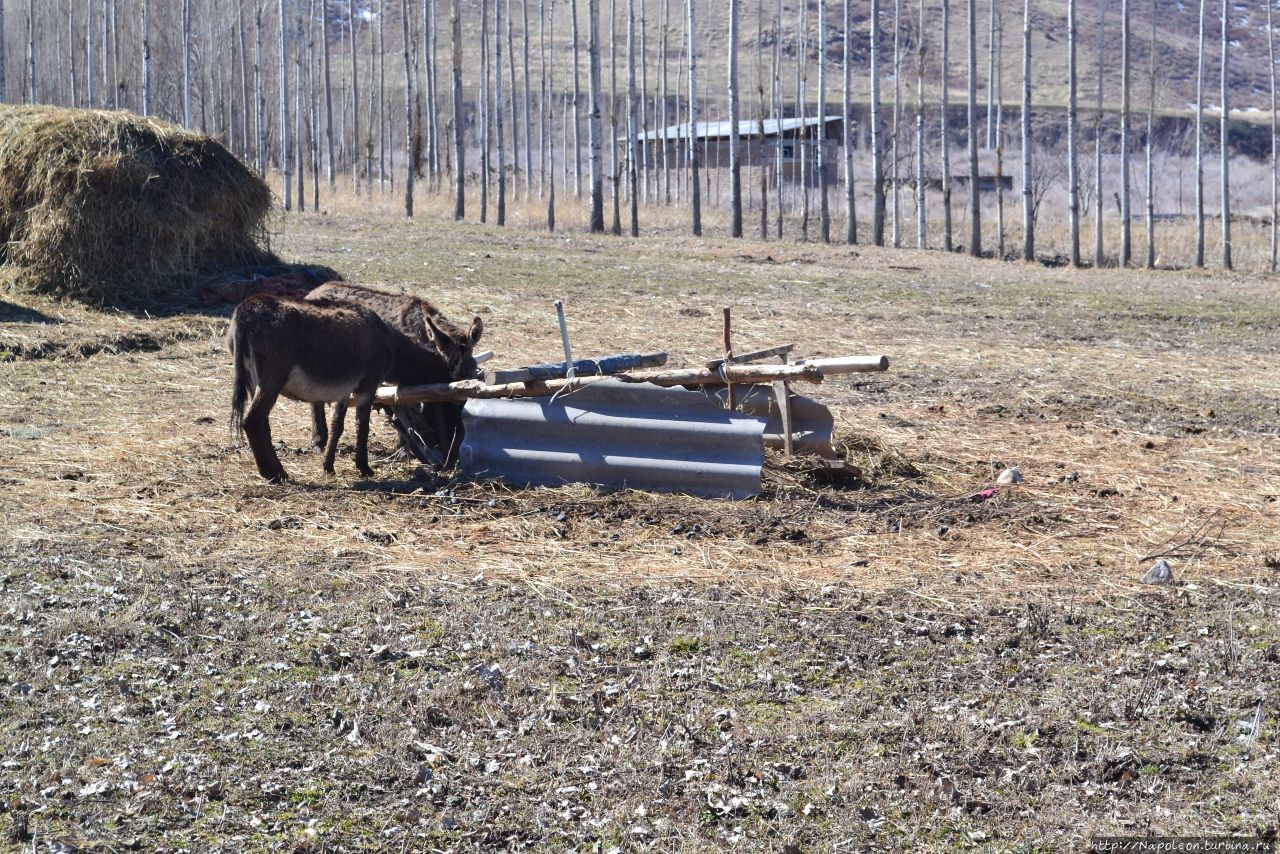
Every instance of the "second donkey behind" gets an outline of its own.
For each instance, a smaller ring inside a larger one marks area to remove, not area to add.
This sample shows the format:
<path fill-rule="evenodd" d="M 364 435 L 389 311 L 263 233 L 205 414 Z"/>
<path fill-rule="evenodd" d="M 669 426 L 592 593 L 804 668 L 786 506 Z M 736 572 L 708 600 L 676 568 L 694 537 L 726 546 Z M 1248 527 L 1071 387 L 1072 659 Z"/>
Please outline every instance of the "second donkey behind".
<path fill-rule="evenodd" d="M 477 316 L 466 331 L 452 322 L 430 301 L 412 296 L 388 293 L 371 288 L 340 282 L 329 282 L 313 290 L 307 300 L 340 299 L 360 305 L 376 313 L 392 332 L 395 365 L 385 381 L 399 386 L 449 382 L 479 377 L 480 372 L 474 357 L 474 348 L 483 333 L 483 323 Z M 401 412 L 396 424 L 407 444 L 433 444 L 422 433 L 434 434 L 434 444 L 442 451 L 445 467 L 454 463 L 461 440 L 461 405 L 453 403 L 413 406 L 407 419 Z M 325 447 L 327 437 L 324 404 L 313 404 L 313 440 L 317 447 Z M 411 439 L 406 433 L 418 434 Z"/>

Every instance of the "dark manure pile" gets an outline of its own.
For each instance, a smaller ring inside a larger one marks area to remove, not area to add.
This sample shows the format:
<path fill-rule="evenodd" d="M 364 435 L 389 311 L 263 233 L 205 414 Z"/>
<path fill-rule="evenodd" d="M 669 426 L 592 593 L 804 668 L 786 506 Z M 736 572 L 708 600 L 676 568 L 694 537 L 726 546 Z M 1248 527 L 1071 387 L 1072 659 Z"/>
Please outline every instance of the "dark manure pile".
<path fill-rule="evenodd" d="M 276 261 L 269 249 L 265 224 L 273 203 L 269 187 L 217 141 L 166 122 L 122 112 L 0 105 L 0 281 L 15 291 L 125 307 L 171 303 L 185 298 L 196 281 L 228 269 Z"/>

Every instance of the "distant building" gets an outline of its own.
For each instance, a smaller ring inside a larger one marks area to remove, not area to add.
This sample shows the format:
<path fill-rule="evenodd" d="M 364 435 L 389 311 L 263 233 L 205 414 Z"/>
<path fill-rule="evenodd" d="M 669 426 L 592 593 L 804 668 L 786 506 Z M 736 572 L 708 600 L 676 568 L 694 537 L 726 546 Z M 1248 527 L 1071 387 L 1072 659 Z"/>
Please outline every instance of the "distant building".
<path fill-rule="evenodd" d="M 843 116 L 830 114 L 824 118 L 790 118 L 739 121 L 739 157 L 744 166 L 780 169 L 783 180 L 799 183 L 804 175 L 812 186 L 819 186 L 818 152 L 820 144 L 824 152 L 822 175 L 827 185 L 835 185 L 839 171 L 840 143 L 843 131 Z M 699 145 L 699 164 L 705 168 L 728 168 L 730 161 L 730 134 L 732 127 L 729 121 L 698 122 L 694 133 Z M 650 163 L 656 163 L 659 151 L 664 147 L 670 162 L 684 162 L 689 136 L 689 123 L 682 123 L 639 135 L 638 141 L 648 149 Z M 802 160 L 807 155 L 811 166 L 805 171 Z"/>

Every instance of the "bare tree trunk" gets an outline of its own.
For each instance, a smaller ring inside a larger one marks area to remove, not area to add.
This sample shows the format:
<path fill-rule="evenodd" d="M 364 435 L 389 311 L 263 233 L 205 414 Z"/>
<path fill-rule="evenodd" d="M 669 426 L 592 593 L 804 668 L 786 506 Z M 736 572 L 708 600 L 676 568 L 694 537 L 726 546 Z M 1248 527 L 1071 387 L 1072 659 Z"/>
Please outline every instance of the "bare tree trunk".
<path fill-rule="evenodd" d="M 73 107 L 79 106 L 79 83 L 75 60 L 75 39 L 74 3 L 68 3 L 67 10 L 67 43 L 68 53 L 66 66 L 69 73 L 69 97 L 65 103 Z M 62 52 L 61 35 L 59 35 L 56 54 L 58 61 L 58 67 L 62 66 L 63 53 Z"/>
<path fill-rule="evenodd" d="M 916 133 L 915 137 L 916 173 L 915 185 L 917 216 L 917 248 L 924 250 L 927 246 L 927 228 L 925 158 L 924 73 L 926 52 L 925 45 L 925 0 L 920 0 L 918 18 L 916 40 Z M 994 58 L 990 67 L 994 68 Z"/>
<path fill-rule="evenodd" d="M 987 88 L 986 146 L 987 151 L 994 150 L 994 121 L 995 107 L 994 102 L 996 63 L 996 32 L 997 0 L 989 0 L 989 22 Z"/>
<path fill-rule="evenodd" d="M 1021 127 L 1022 162 L 1023 226 L 1024 235 L 1023 254 L 1023 261 L 1035 261 L 1035 220 L 1032 163 L 1033 157 L 1030 113 L 1032 85 L 1031 36 L 1031 0 L 1024 0 L 1023 47 L 1023 77 L 1022 100 L 1020 113 Z"/>
<path fill-rule="evenodd" d="M 112 43 L 113 95 L 113 105 L 114 109 L 120 109 L 126 103 L 122 97 L 124 87 L 124 83 L 120 66 L 120 33 L 118 25 L 116 0 L 112 0 L 110 14 Z"/>
<path fill-rule="evenodd" d="M 402 0 L 402 48 L 405 73 L 405 130 L 406 152 L 405 212 L 408 219 L 413 217 L 415 165 L 414 158 L 414 109 L 413 74 L 410 53 L 411 46 L 409 29 L 410 9 L 410 0 Z"/>
<path fill-rule="evenodd" d="M 949 51 L 950 5 L 949 0 L 942 0 L 942 25 L 940 113 L 941 176 L 943 211 L 943 239 L 944 251 L 953 252 L 953 225 L 952 221 L 949 119 Z"/>
<path fill-rule="evenodd" d="M 7 99 L 6 62 L 6 52 L 4 0 L 0 0 L 0 103 L 5 103 Z"/>
<path fill-rule="evenodd" d="M 512 0 L 503 0 L 506 4 L 507 30 L 507 52 L 510 88 L 508 101 L 510 122 L 512 174 L 510 195 L 513 201 L 517 196 L 519 188 L 517 176 L 520 172 L 520 117 L 517 81 L 517 67 L 514 49 L 514 19 Z M 526 188 L 530 176 L 526 171 Z"/>
<path fill-rule="evenodd" d="M 880 80 L 879 57 L 880 27 L 880 0 L 871 0 L 869 27 L 870 49 L 870 128 L 872 155 L 873 189 L 873 243 L 877 246 L 884 246 L 885 198 L 882 130 L 880 110 Z"/>
<path fill-rule="evenodd" d="M 738 79 L 739 0 L 729 0 L 728 84 L 730 135 L 731 225 L 731 237 L 742 238 L 743 223 L 742 218 L 741 168 L 739 149 L 739 139 L 738 126 L 740 114 Z"/>
<path fill-rule="evenodd" d="M 997 246 L 998 256 L 1002 261 L 1006 257 L 1003 180 L 1004 168 L 1003 98 L 1003 37 L 1004 33 L 1003 10 L 998 11 L 997 31 L 996 88 L 997 96 L 995 139 L 996 145 L 996 196 L 997 218 Z"/>
<path fill-rule="evenodd" d="M 843 46 L 842 69 L 843 77 L 842 100 L 842 146 L 845 183 L 846 243 L 851 245 L 857 243 L 857 232 L 855 184 L 853 148 L 852 79 L 852 34 L 851 30 L 852 18 L 851 10 L 852 0 L 843 0 Z"/>
<path fill-rule="evenodd" d="M 671 185 L 670 142 L 667 137 L 667 129 L 670 125 L 668 114 L 668 36 L 670 27 L 669 22 L 669 0 L 661 0 L 661 14 L 663 22 L 660 38 L 661 69 L 660 74 L 660 109 L 659 124 L 663 130 L 660 145 L 662 180 L 663 186 L 662 197 L 666 205 L 670 205 L 672 201 Z"/>
<path fill-rule="evenodd" d="M 798 148 L 800 156 L 800 185 L 802 197 L 801 210 L 801 242 L 807 242 L 809 238 L 811 163 L 811 152 L 809 148 L 809 130 L 807 118 L 808 46 L 808 27 L 807 20 L 808 4 L 806 0 L 797 5 L 797 42 L 796 95 L 798 126 L 797 135 Z"/>
<path fill-rule="evenodd" d="M 302 39 L 304 35 L 301 0 L 294 0 L 296 38 L 294 51 L 295 61 L 294 113 L 295 165 L 297 181 L 297 205 L 299 211 L 305 211 L 305 176 L 306 172 L 305 143 L 305 126 L 303 106 L 303 66 Z M 201 97 L 202 109 L 205 99 Z"/>
<path fill-rule="evenodd" d="M 356 12 L 355 0 L 348 0 L 348 11 L 350 38 L 350 51 L 353 107 L 352 122 L 353 183 L 355 191 L 358 195 L 360 188 L 360 172 L 361 150 L 359 82 L 359 69 L 357 43 L 358 23 Z"/>
<path fill-rule="evenodd" d="M 385 76 L 386 68 L 385 34 L 386 0 L 379 0 L 378 15 L 377 52 L 378 94 L 376 102 L 379 152 L 379 187 L 385 194 L 387 178 L 387 120 L 386 111 L 387 93 Z M 373 41 L 371 33 L 371 46 Z"/>
<path fill-rule="evenodd" d="M 550 0 L 549 33 L 551 47 L 546 54 L 548 58 L 548 70 L 544 77 L 544 101 L 546 106 L 548 134 L 547 155 L 547 164 L 549 192 L 547 203 L 547 225 L 550 232 L 555 231 L 555 187 L 554 164 L 554 92 L 550 90 L 554 87 L 554 18 L 555 0 Z M 567 157 L 567 151 L 561 154 Z"/>
<path fill-rule="evenodd" d="M 427 145 L 427 157 L 431 190 L 438 190 L 441 174 L 440 161 L 441 157 L 440 120 L 437 85 L 437 60 L 438 30 L 436 18 L 436 0 L 423 0 L 424 33 L 423 37 L 424 69 L 426 80 L 425 109 L 428 122 Z"/>
<path fill-rule="evenodd" d="M 1196 115 L 1195 132 L 1195 166 L 1196 242 L 1194 266 L 1201 269 L 1205 262 L 1205 216 L 1204 193 L 1203 121 L 1204 101 L 1206 28 L 1205 24 L 1207 0 L 1200 0 L 1199 13 Z"/>
<path fill-rule="evenodd" d="M 502 76 L 502 0 L 494 0 L 494 99 L 492 109 L 496 134 L 497 168 L 497 202 L 496 207 L 497 225 L 505 226 L 506 204 L 505 146 L 503 117 Z"/>
<path fill-rule="evenodd" d="M 1106 0 L 1102 0 L 1099 18 L 1097 65 L 1097 96 L 1095 116 L 1095 161 L 1094 188 L 1095 230 L 1094 267 L 1101 267 L 1104 263 L 1104 223 L 1103 180 L 1102 167 L 1103 163 L 1102 146 L 1103 96 L 1104 76 Z"/>
<path fill-rule="evenodd" d="M 1230 8 L 1230 0 L 1223 0 L 1222 7 L 1221 66 L 1220 91 L 1221 103 L 1221 129 L 1220 133 L 1221 149 L 1221 184 L 1222 206 L 1223 265 L 1224 271 L 1233 269 L 1231 230 L 1230 190 L 1229 171 L 1230 127 L 1229 82 Z"/>
<path fill-rule="evenodd" d="M 591 147 L 591 234 L 604 233 L 604 169 L 603 156 L 604 148 L 602 136 L 604 130 L 600 117 L 600 98 L 602 94 L 600 90 L 600 0 L 589 0 L 585 10 L 591 18 L 588 24 L 588 69 L 591 94 L 590 114 L 588 118 L 588 143 Z"/>
<path fill-rule="evenodd" d="M 700 237 L 702 232 L 701 217 L 701 193 L 699 181 L 699 168 L 697 146 L 697 127 L 698 113 L 696 79 L 696 61 L 697 57 L 696 34 L 695 0 L 686 0 L 688 40 L 689 94 L 689 162 L 692 179 L 691 200 L 692 234 Z"/>
<path fill-rule="evenodd" d="M 638 146 L 640 159 L 641 179 L 645 204 L 649 204 L 652 198 L 651 192 L 653 169 L 651 147 L 647 138 L 650 128 L 647 49 L 647 0 L 640 0 L 639 43 L 640 70 L 638 99 L 639 107 L 639 132 L 644 142 Z"/>
<path fill-rule="evenodd" d="M 579 62 L 580 44 L 579 29 L 578 0 L 570 0 L 572 24 L 571 32 L 573 53 L 573 103 L 572 107 L 573 127 L 572 141 L 574 148 L 574 198 L 582 198 L 582 150 L 580 140 L 580 103 L 581 103 Z"/>
<path fill-rule="evenodd" d="M 150 36 L 150 0 L 143 0 L 143 19 L 142 23 L 143 35 L 143 113 L 148 116 L 152 114 L 151 67 Z M 32 103 L 35 103 L 35 66 L 34 41 L 29 52 L 31 67 L 31 87 Z M 33 28 L 29 25 L 29 36 L 33 39 L 32 32 Z M 29 6 L 29 24 L 31 23 L 30 10 L 30 0 L 28 0 Z"/>
<path fill-rule="evenodd" d="M 331 194 L 334 190 L 336 185 L 333 106 L 330 60 L 329 14 L 326 0 L 321 0 L 322 47 L 326 118 L 326 139 L 328 162 L 328 180 Z"/>
<path fill-rule="evenodd" d="M 263 64 L 264 56 L 262 18 L 266 0 L 254 0 L 255 53 L 254 68 L 256 159 L 256 165 L 259 175 L 265 177 L 266 173 L 266 92 L 264 68 Z"/>
<path fill-rule="evenodd" d="M 893 51 L 894 88 L 891 124 L 892 129 L 890 165 L 890 181 L 892 196 L 892 210 L 891 241 L 894 248 L 901 248 L 901 196 L 899 184 L 899 156 L 901 109 L 901 0 L 894 0 L 894 28 Z"/>
<path fill-rule="evenodd" d="M 819 0 L 818 45 L 818 113 L 816 165 L 818 174 L 817 179 L 819 187 L 819 223 L 820 239 L 825 243 L 830 243 L 830 217 L 827 175 L 826 124 L 826 0 Z"/>
<path fill-rule="evenodd" d="M 761 195 L 760 238 L 763 242 L 768 239 L 769 223 L 769 213 L 768 194 L 769 190 L 767 152 L 765 145 L 765 128 L 766 102 L 764 89 L 763 44 L 764 19 L 763 0 L 758 0 L 757 17 L 757 67 L 756 74 L 757 96 L 757 127 L 759 178 Z"/>
<path fill-rule="evenodd" d="M 1074 268 L 1080 265 L 1079 217 L 1080 213 L 1079 190 L 1077 90 L 1077 47 L 1078 31 L 1076 17 L 1077 0 L 1068 0 L 1068 102 L 1067 119 L 1069 222 L 1069 245 L 1070 263 Z"/>
<path fill-rule="evenodd" d="M 528 202 L 532 196 L 532 184 L 534 179 L 532 125 L 531 116 L 531 86 L 529 54 L 530 29 L 529 22 L 529 0 L 521 0 L 522 8 L 523 30 L 522 48 L 523 54 L 523 112 L 525 168 L 526 175 L 525 192 L 525 201 Z"/>
<path fill-rule="evenodd" d="M 452 88 L 454 149 L 455 195 L 454 218 L 456 222 L 465 219 L 465 158 L 462 81 L 462 33 L 460 7 L 460 0 L 453 0 L 451 12 L 452 60 L 451 84 Z"/>
<path fill-rule="evenodd" d="M 237 1 L 237 22 L 236 43 L 239 49 L 240 96 L 242 115 L 242 127 L 240 156 L 247 160 L 252 147 L 250 143 L 251 113 L 251 100 L 247 67 L 247 51 L 245 43 L 246 28 L 244 22 L 243 3 Z"/>
<path fill-rule="evenodd" d="M 309 93 L 308 132 L 312 180 L 312 207 L 317 213 L 320 209 L 320 161 L 319 122 L 320 116 L 316 76 L 318 71 L 315 45 L 317 33 L 316 12 L 316 0 L 308 0 L 308 53 L 307 88 Z M 322 15 L 327 15 L 324 0 L 321 0 Z"/>
<path fill-rule="evenodd" d="M 1121 117 L 1121 244 L 1119 261 L 1120 267 L 1128 267 L 1131 259 L 1131 210 L 1130 187 L 1130 92 L 1131 88 L 1130 73 L 1130 19 L 1129 0 L 1121 0 L 1122 14 L 1121 52 L 1122 72 L 1121 94 L 1122 100 Z"/>
<path fill-rule="evenodd" d="M 86 106 L 91 109 L 96 106 L 95 99 L 94 79 L 95 75 L 93 47 L 94 41 L 93 16 L 93 0 L 85 0 L 85 72 Z M 3 17 L 3 9 L 0 7 L 0 17 Z M 0 72 L 0 77 L 4 73 Z"/>
<path fill-rule="evenodd" d="M 182 0 L 181 6 L 182 50 L 182 87 L 183 109 L 183 125 L 189 129 L 192 125 L 191 102 L 190 61 L 191 0 Z"/>
<path fill-rule="evenodd" d="M 1156 269 L 1156 176 L 1152 161 L 1152 155 L 1155 150 L 1156 130 L 1156 7 L 1155 0 L 1151 1 L 1151 68 L 1149 75 L 1149 89 L 1147 93 L 1147 270 Z"/>
<path fill-rule="evenodd" d="M 280 134 L 280 154 L 284 185 L 284 211 L 292 210 L 292 159 L 290 145 L 290 124 L 287 37 L 287 27 L 285 17 L 285 0 L 279 0 L 279 26 L 280 62 L 279 66 L 280 78 L 279 84 L 281 125 Z"/>
<path fill-rule="evenodd" d="M 774 20 L 774 43 L 772 77 L 772 95 L 774 120 L 778 135 L 778 142 L 775 148 L 776 222 L 776 238 L 781 240 L 784 229 L 783 179 L 783 144 L 785 135 L 783 131 L 781 73 L 782 57 L 781 36 L 781 25 L 783 10 L 783 0 L 779 0 Z"/>
<path fill-rule="evenodd" d="M 611 155 L 610 172 L 612 211 L 612 234 L 621 235 L 620 188 L 622 175 L 619 163 L 617 139 L 619 133 L 617 112 L 618 100 L 617 69 L 617 37 L 616 14 L 617 0 L 610 0 L 609 8 L 611 84 L 610 93 L 610 151 Z"/>
<path fill-rule="evenodd" d="M 548 78 L 547 31 L 546 0 L 539 0 L 539 60 L 540 72 L 539 117 L 539 170 L 540 198 L 546 198 L 548 179 L 551 172 L 550 158 L 550 148 L 552 144 L 549 138 L 551 132 L 550 123 L 551 100 L 549 90 Z M 554 180 L 553 174 L 550 179 L 553 184 Z"/>
<path fill-rule="evenodd" d="M 1272 5 L 1269 1 L 1267 7 L 1268 51 L 1270 72 L 1269 76 L 1271 108 L 1271 196 L 1270 253 L 1270 270 L 1276 273 L 1280 251 L 1278 240 L 1280 236 L 1277 227 L 1277 219 L 1280 214 L 1280 189 L 1278 183 L 1280 168 L 1280 153 L 1277 146 L 1277 92 L 1275 66 L 1275 50 Z"/>
<path fill-rule="evenodd" d="M 977 47 L 976 40 L 976 0 L 967 0 L 967 133 L 969 172 L 969 255 L 976 257 L 981 256 L 982 246 L 980 192 L 978 166 L 976 94 Z"/>
<path fill-rule="evenodd" d="M 638 215 L 639 193 L 638 183 L 639 171 L 637 144 L 637 95 L 635 58 L 636 44 L 635 31 L 636 19 L 634 6 L 636 0 L 627 0 L 627 95 L 627 166 L 629 185 L 630 219 L 630 235 L 637 238 L 639 234 Z M 736 49 L 731 46 L 731 52 L 736 53 Z M 737 0 L 730 0 L 735 6 Z"/>
<path fill-rule="evenodd" d="M 489 21 L 487 0 L 480 0 L 481 14 L 480 47 L 481 58 L 480 77 L 478 89 L 481 157 L 480 208 L 479 219 L 482 224 L 487 222 L 488 210 L 489 187 L 491 179 L 491 141 L 490 132 L 492 118 L 490 114 L 489 94 L 490 63 L 488 33 L 488 25 Z"/>

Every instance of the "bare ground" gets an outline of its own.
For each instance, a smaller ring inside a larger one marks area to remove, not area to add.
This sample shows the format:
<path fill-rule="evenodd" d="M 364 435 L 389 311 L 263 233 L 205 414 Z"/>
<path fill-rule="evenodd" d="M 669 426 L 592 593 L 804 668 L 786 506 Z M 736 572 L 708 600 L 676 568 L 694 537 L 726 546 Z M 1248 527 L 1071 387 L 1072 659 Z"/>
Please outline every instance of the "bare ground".
<path fill-rule="evenodd" d="M 738 347 L 796 341 L 805 355 L 887 352 L 895 364 L 886 376 L 828 381 L 811 393 L 836 409 L 844 448 L 865 473 L 860 484 L 822 485 L 795 468 L 771 468 L 762 498 L 740 504 L 576 487 L 528 490 L 457 482 L 384 458 L 373 481 L 319 474 L 302 407 L 284 403 L 273 418 L 294 483 L 267 486 L 226 431 L 229 365 L 220 339 L 226 313 L 110 314 L 50 303 L 0 303 L 0 603 L 10 629 L 0 647 L 0 777 L 11 845 L 193 850 L 495 847 L 827 850 L 878 846 L 1048 848 L 1100 833 L 1277 833 L 1276 732 L 1280 378 L 1280 316 L 1271 279 L 1214 274 L 1052 270 L 874 249 L 658 239 L 639 243 L 414 223 L 372 215 L 292 217 L 278 242 L 285 255 L 336 267 L 356 280 L 418 289 L 459 317 L 480 313 L 502 364 L 552 359 L 559 347 L 549 300 L 564 296 L 579 352 L 666 348 L 677 365 L 716 354 L 719 306 L 734 305 Z M 975 495 L 1014 462 L 1028 482 L 984 502 Z M 1175 585 L 1151 589 L 1136 580 L 1161 555 L 1174 564 Z M 395 436 L 379 426 L 374 446 L 388 452 Z"/>

